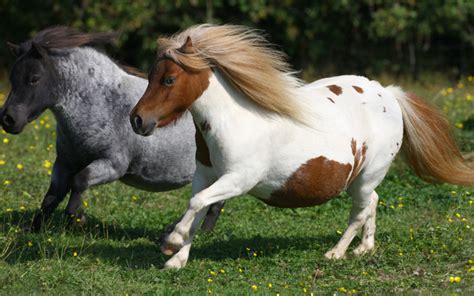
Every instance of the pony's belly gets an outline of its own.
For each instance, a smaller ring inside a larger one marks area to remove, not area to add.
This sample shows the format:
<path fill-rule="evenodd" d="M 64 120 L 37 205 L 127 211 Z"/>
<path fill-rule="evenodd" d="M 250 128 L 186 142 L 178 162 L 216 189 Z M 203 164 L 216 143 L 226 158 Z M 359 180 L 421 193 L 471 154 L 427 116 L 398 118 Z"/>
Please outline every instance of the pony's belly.
<path fill-rule="evenodd" d="M 323 155 L 309 160 L 300 166 L 284 180 L 267 180 L 257 185 L 250 193 L 270 205 L 277 207 L 288 208 L 307 207 L 321 204 L 340 194 L 346 187 L 352 171 L 352 165 L 348 163 L 344 164 L 336 161 L 327 159 Z"/>
<path fill-rule="evenodd" d="M 171 182 L 165 181 L 147 180 L 140 176 L 128 174 L 119 179 L 121 182 L 125 184 L 142 190 L 154 192 L 159 192 L 172 190 L 177 189 L 184 186 L 189 183 L 189 180 L 182 182 Z"/>

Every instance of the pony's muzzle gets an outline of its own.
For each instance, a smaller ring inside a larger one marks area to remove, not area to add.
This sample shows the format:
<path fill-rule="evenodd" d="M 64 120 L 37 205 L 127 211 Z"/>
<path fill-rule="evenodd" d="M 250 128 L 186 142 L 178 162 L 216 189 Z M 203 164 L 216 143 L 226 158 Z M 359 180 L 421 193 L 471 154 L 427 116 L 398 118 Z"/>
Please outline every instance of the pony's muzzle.
<path fill-rule="evenodd" d="M 156 126 L 156 122 L 152 121 L 153 120 L 147 121 L 143 120 L 143 118 L 137 114 L 132 113 L 130 117 L 130 122 L 135 133 L 136 133 L 143 136 L 148 136 L 152 135 L 154 130 Z"/>

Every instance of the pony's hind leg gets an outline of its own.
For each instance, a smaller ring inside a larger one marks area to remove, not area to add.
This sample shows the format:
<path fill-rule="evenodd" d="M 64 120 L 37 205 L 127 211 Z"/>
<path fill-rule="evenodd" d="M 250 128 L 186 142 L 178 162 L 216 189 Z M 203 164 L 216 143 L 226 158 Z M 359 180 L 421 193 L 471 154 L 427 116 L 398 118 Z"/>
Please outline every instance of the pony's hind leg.
<path fill-rule="evenodd" d="M 344 257 L 348 247 L 361 228 L 364 227 L 362 242 L 353 252 L 357 255 L 361 255 L 374 248 L 375 240 L 375 225 L 376 209 L 378 202 L 378 195 L 374 190 L 383 180 L 390 166 L 391 159 L 383 159 L 376 168 L 369 166 L 370 170 L 363 171 L 349 187 L 347 191 L 352 199 L 352 207 L 348 226 L 342 237 L 335 247 L 324 255 L 328 258 L 338 259 Z"/>
<path fill-rule="evenodd" d="M 343 258 L 350 244 L 360 229 L 364 226 L 364 232 L 367 230 L 367 242 L 363 245 L 367 245 L 371 249 L 374 244 L 375 222 L 375 209 L 378 201 L 378 197 L 375 191 L 372 191 L 368 198 L 358 199 L 353 197 L 353 204 L 350 215 L 349 224 L 343 235 L 335 247 L 325 253 L 325 257 L 332 259 L 338 259 Z M 370 247 L 370 242 L 373 245 Z M 366 233 L 364 233 L 364 237 L 365 238 Z"/>
<path fill-rule="evenodd" d="M 369 213 L 366 221 L 364 225 L 363 232 L 362 240 L 359 246 L 354 249 L 354 254 L 358 256 L 365 254 L 374 248 L 375 244 L 376 217 L 376 209 L 378 202 L 378 195 L 374 190 L 371 196 L 371 203 L 369 206 Z"/>

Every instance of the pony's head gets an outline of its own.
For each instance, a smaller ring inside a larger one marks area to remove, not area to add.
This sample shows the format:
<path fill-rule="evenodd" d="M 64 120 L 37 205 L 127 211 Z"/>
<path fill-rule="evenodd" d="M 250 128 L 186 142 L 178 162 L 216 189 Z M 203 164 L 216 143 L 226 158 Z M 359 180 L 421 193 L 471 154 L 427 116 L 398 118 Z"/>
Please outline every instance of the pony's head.
<path fill-rule="evenodd" d="M 3 129 L 9 133 L 16 134 L 21 132 L 27 123 L 35 119 L 47 108 L 54 103 L 49 93 L 55 73 L 51 66 L 50 59 L 45 49 L 40 45 L 32 42 L 28 49 L 23 46 L 14 45 L 9 43 L 10 50 L 17 56 L 17 60 L 14 65 L 10 75 L 11 86 L 11 90 L 5 103 L 0 112 L 0 121 Z"/>
<path fill-rule="evenodd" d="M 152 134 L 155 128 L 164 126 L 178 119 L 206 89 L 209 83 L 209 77 L 210 67 L 202 69 L 193 69 L 177 62 L 171 52 L 167 51 L 159 54 L 149 75 L 149 84 L 145 92 L 131 113 L 130 118 L 132 126 L 135 132 L 141 135 L 148 136 Z M 186 41 L 178 50 L 180 52 L 184 54 L 190 54 L 194 51 L 192 41 L 189 36 Z"/>
<path fill-rule="evenodd" d="M 212 69 L 216 69 L 239 91 L 247 98 L 260 106 L 262 110 L 290 118 L 301 122 L 305 121 L 305 112 L 300 103 L 293 99 L 298 97 L 298 89 L 303 83 L 292 75 L 291 67 L 287 64 L 284 53 L 273 48 L 263 36 L 254 30 L 243 26 L 229 25 L 214 25 L 204 24 L 191 27 L 168 38 L 159 38 L 158 57 L 149 76 L 149 85 L 145 93 L 132 112 L 130 120 L 135 131 L 139 134 L 150 135 L 155 127 L 164 126 L 177 118 L 200 97 L 209 85 L 209 79 Z"/>
<path fill-rule="evenodd" d="M 57 75 L 54 65 L 52 56 L 61 54 L 61 49 L 70 48 L 94 43 L 109 42 L 116 37 L 115 33 L 101 33 L 89 34 L 83 33 L 71 28 L 58 26 L 49 28 L 40 32 L 33 38 L 19 45 L 8 43 L 10 49 L 16 58 L 15 62 L 10 74 L 11 90 L 4 105 L 0 110 L 0 123 L 6 132 L 14 134 L 18 134 L 23 130 L 27 123 L 35 119 L 45 110 L 53 106 L 56 102 L 52 92 L 58 82 Z"/>

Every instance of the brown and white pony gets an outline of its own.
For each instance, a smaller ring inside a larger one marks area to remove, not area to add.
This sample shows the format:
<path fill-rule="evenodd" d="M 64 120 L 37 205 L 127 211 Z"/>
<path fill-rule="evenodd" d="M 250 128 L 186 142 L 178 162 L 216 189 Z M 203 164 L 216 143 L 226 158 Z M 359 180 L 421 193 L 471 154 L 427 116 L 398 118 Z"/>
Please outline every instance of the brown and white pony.
<path fill-rule="evenodd" d="M 178 118 L 186 110 L 190 109 L 196 126 L 197 168 L 193 181 L 192 194 L 188 209 L 165 241 L 162 250 L 166 255 L 175 255 L 166 262 L 165 268 L 183 268 L 188 259 L 192 238 L 209 205 L 248 193 L 271 205 L 279 207 L 303 207 L 321 204 L 346 190 L 352 198 L 352 208 L 348 227 L 337 245 L 325 254 L 329 258 L 342 258 L 359 229 L 363 227 L 362 243 L 354 250 L 354 254 L 364 254 L 374 247 L 375 219 L 378 196 L 374 190 L 382 181 L 398 151 L 403 148 L 408 162 L 420 177 L 429 180 L 469 186 L 474 186 L 474 171 L 471 165 L 463 159 L 449 131 L 449 124 L 439 111 L 421 99 L 394 86 L 384 87 L 377 82 L 358 76 L 341 76 L 323 79 L 306 85 L 293 75 L 282 53 L 271 48 L 261 35 L 245 27 L 230 25 L 216 26 L 206 24 L 192 27 L 172 37 L 159 39 L 158 57 L 150 74 L 148 88 L 131 114 L 131 122 L 137 132 L 147 136 L 157 127 L 165 126 Z"/>

